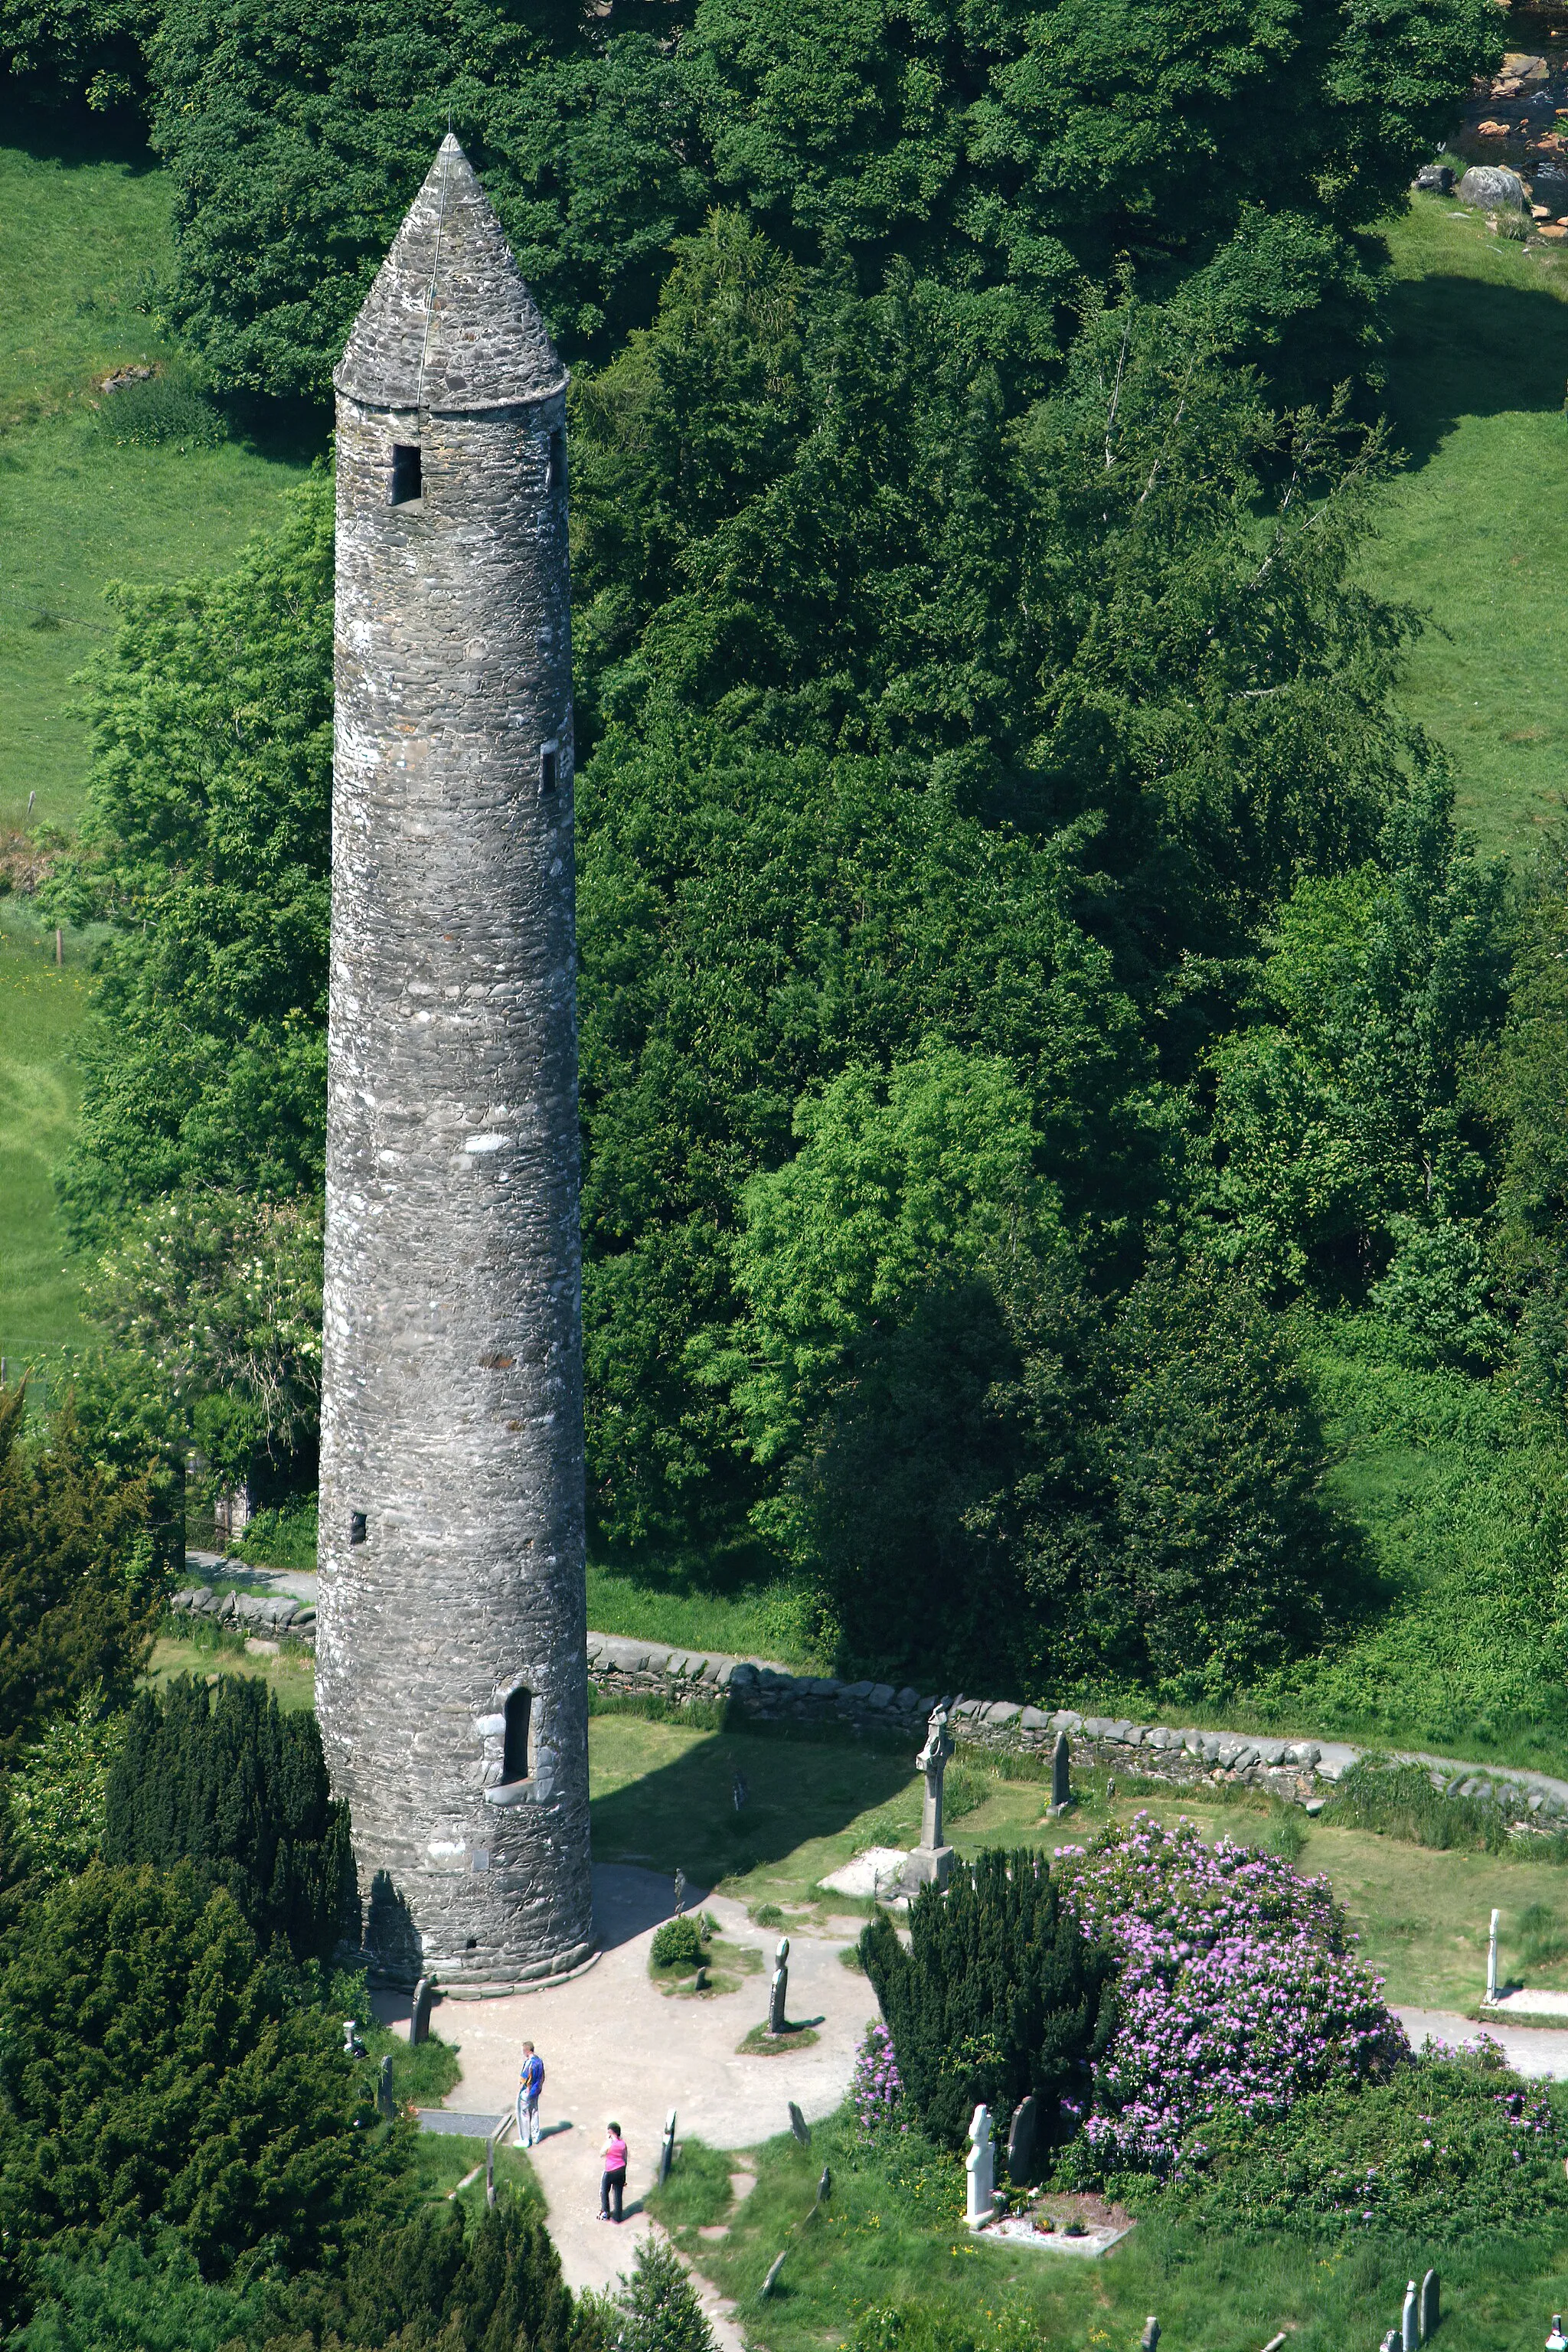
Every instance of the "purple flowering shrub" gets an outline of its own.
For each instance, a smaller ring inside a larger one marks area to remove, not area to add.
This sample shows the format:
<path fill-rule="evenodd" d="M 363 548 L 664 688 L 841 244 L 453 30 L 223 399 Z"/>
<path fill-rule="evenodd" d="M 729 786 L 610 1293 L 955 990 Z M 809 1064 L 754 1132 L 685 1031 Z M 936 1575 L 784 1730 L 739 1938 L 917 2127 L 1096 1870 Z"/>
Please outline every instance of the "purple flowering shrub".
<path fill-rule="evenodd" d="M 1411 2057 L 1405 2033 L 1381 1998 L 1381 1985 L 1356 1958 L 1325 1880 L 1300 1878 L 1282 1859 L 1225 1840 L 1206 1848 L 1190 1822 L 1170 1831 L 1142 1813 L 1126 1832 L 1110 1832 L 1094 1851 L 1058 1850 L 1060 1882 L 1087 1937 L 1109 1946 L 1120 1961 L 1118 2028 L 1098 2068 L 1084 2119 L 1085 2137 L 1100 2168 L 1171 2173 L 1216 2114 L 1229 2110 L 1240 2126 L 1277 2119 L 1310 2092 L 1384 2078 Z"/>
<path fill-rule="evenodd" d="M 1382 2083 L 1348 2087 L 1343 2082 L 1300 2099 L 1285 2118 L 1259 2133 L 1231 2110 L 1204 2130 L 1194 2158 L 1164 2193 L 1186 2215 L 1208 2226 L 1256 2228 L 1344 2238 L 1394 2231 L 1426 2242 L 1562 2223 L 1568 2215 L 1567 2135 L 1560 2107 L 1539 2085 L 1525 2085 L 1509 2072 L 1495 2043 L 1479 2051 L 1422 2055 Z"/>
<path fill-rule="evenodd" d="M 900 2112 L 903 2101 L 903 2086 L 890 2034 L 879 2021 L 869 2026 L 858 2053 L 851 2089 L 851 2103 L 859 2132 L 868 2137 L 891 2125 L 907 2133 L 909 2121 Z"/>

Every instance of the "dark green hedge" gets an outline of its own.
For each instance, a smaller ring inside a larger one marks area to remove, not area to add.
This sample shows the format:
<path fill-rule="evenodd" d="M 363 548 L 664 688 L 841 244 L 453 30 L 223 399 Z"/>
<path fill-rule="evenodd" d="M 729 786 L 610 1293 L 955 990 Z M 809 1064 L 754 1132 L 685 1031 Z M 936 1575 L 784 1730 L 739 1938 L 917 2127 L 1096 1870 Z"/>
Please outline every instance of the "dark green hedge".
<path fill-rule="evenodd" d="M 213 1688 L 186 1676 L 173 1682 L 163 1696 L 139 1694 L 108 1790 L 103 1856 L 112 1864 L 150 1864 L 162 1870 L 188 1861 L 204 1893 L 224 1887 L 263 1941 L 284 1935 L 299 1958 L 328 1958 L 350 1918 L 354 1885 L 347 1808 L 331 1799 L 319 1729 L 312 1713 L 284 1714 L 261 1681 L 226 1675 Z"/>
<path fill-rule="evenodd" d="M 911 1948 L 906 1954 L 886 1913 L 864 1930 L 859 1949 L 894 2043 L 904 2090 L 931 2137 L 951 2147 L 962 2143 L 974 2105 L 987 2104 L 1000 2137 L 1016 2105 L 1032 2092 L 1041 2102 L 1040 2130 L 1047 2140 L 1061 2136 L 1065 2101 L 1080 2104 L 1088 2098 L 1092 2066 L 1107 2046 L 1116 2020 L 1110 1955 L 1086 1941 L 1069 1913 L 1062 1909 L 1044 1856 L 994 1849 L 982 1853 L 972 1867 L 956 1860 L 946 1895 L 923 1887 L 909 1912 Z"/>

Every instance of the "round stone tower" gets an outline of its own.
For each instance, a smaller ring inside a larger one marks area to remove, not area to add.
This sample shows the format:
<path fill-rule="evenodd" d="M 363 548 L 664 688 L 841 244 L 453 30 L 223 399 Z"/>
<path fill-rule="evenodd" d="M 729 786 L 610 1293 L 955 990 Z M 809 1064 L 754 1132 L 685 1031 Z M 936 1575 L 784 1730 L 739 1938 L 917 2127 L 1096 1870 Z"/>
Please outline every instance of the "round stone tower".
<path fill-rule="evenodd" d="M 476 1990 L 562 1972 L 593 1949 L 588 1806 L 573 782 L 563 370 L 486 195 L 449 135 L 360 312 L 337 373 L 336 696 L 317 1704 L 333 1788 L 351 1803 L 365 1957 L 377 1978 Z"/>

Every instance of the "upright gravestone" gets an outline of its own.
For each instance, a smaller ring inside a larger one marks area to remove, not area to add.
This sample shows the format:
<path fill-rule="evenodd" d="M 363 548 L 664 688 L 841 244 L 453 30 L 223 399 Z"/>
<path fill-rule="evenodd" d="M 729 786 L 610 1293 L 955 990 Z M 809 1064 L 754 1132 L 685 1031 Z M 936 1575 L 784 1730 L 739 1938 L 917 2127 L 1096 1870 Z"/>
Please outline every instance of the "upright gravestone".
<path fill-rule="evenodd" d="M 1007 2168 L 1010 2180 L 1017 2186 L 1026 2180 L 1033 2166 L 1037 2141 L 1038 2110 L 1036 2096 L 1031 2094 L 1019 2103 L 1012 2116 L 1007 2141 Z"/>
<path fill-rule="evenodd" d="M 380 2063 L 377 2090 L 377 2107 L 382 2117 L 389 2122 L 395 2119 L 396 2111 L 393 2083 L 393 2060 L 390 2054 L 384 2056 Z"/>
<path fill-rule="evenodd" d="M 780 1938 L 775 1954 L 775 1967 L 771 1988 L 768 2030 L 771 2034 L 782 2034 L 785 2029 L 788 1969 L 789 1940 L 787 1937 Z"/>
<path fill-rule="evenodd" d="M 1070 1778 L 1070 1750 L 1068 1732 L 1065 1727 L 1058 1732 L 1053 1753 L 1051 1812 L 1058 1815 L 1067 1809 L 1071 1801 Z"/>
<path fill-rule="evenodd" d="M 1408 2284 L 1402 2311 L 1400 2334 L 1401 2352 L 1417 2352 L 1419 2340 L 1418 2326 L 1419 2300 L 1416 2282 L 1412 2278 Z"/>
<path fill-rule="evenodd" d="M 421 1977 L 415 1989 L 410 2017 L 409 2040 L 411 2047 L 416 2047 L 428 2038 L 430 2027 L 431 1987 L 428 1978 Z"/>
<path fill-rule="evenodd" d="M 1149 2314 L 1140 2341 L 1140 2352 L 1154 2352 L 1161 2336 L 1161 2326 L 1156 2315 Z"/>
<path fill-rule="evenodd" d="M 966 2200 L 966 2219 L 969 2229 L 975 2231 L 993 2219 L 994 2209 L 994 2153 L 988 2109 L 982 2104 L 975 2108 L 969 2129 L 970 2145 L 966 2158 L 967 2191 Z"/>
<path fill-rule="evenodd" d="M 953 1744 L 948 1734 L 949 1717 L 944 1704 L 939 1703 L 929 1719 L 927 1741 L 916 1762 L 925 1780 L 921 1844 L 907 1856 L 901 1875 L 906 1887 L 931 1884 L 945 1888 L 951 1873 L 952 1849 L 942 1842 L 942 1790 L 945 1765 L 953 1753 Z"/>
<path fill-rule="evenodd" d="M 660 2148 L 658 2166 L 658 2181 L 661 2186 L 668 2181 L 673 2162 L 677 2114 L 673 2107 L 668 2113 Z"/>
<path fill-rule="evenodd" d="M 1498 1947 L 1500 1913 L 1494 1907 L 1490 1916 L 1487 1968 L 1486 1999 L 1489 2003 L 1496 2000 L 1498 1990 Z"/>
<path fill-rule="evenodd" d="M 1423 2343 L 1428 2342 L 1436 2331 L 1439 2319 L 1439 2279 L 1436 2269 L 1429 2269 L 1423 2279 L 1420 2294 L 1418 2322 L 1419 2339 Z"/>
<path fill-rule="evenodd" d="M 688 1884 L 683 1871 L 678 1866 L 674 1880 L 674 1900 L 675 1916 L 684 1916 L 688 1889 Z"/>
<path fill-rule="evenodd" d="M 810 2128 L 798 2104 L 792 2099 L 788 2104 L 788 2113 L 792 2134 L 801 2147 L 809 2146 L 811 2136 Z"/>

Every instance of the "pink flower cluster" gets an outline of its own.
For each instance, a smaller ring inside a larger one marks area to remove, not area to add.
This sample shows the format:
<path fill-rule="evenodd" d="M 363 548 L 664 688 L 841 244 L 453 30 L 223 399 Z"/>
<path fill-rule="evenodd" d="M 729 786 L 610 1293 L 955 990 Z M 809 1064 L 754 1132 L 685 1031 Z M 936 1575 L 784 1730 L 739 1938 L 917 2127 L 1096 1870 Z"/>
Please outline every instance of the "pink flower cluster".
<path fill-rule="evenodd" d="M 1222 1840 L 1206 1848 L 1190 1821 L 1168 1832 L 1150 1815 L 1143 1814 L 1090 1854 L 1074 1847 L 1058 1850 L 1062 1888 L 1088 1935 L 1108 1942 L 1121 1961 L 1119 2028 L 1098 2071 L 1085 2133 L 1104 2164 L 1171 2172 L 1192 2146 L 1194 2133 L 1225 2104 L 1257 2120 L 1279 2116 L 1301 2095 L 1331 2083 L 1384 2074 L 1411 2055 L 1403 2030 L 1381 1999 L 1381 1986 L 1352 1955 L 1326 1880 L 1300 1878 L 1282 1859 Z"/>
<path fill-rule="evenodd" d="M 902 2104 L 903 2088 L 891 2038 L 885 2025 L 879 2021 L 870 2025 L 858 2055 L 850 2094 L 860 2130 L 868 2136 L 897 2119 L 901 2130 L 907 2130 L 908 2125 L 896 2112 Z"/>

